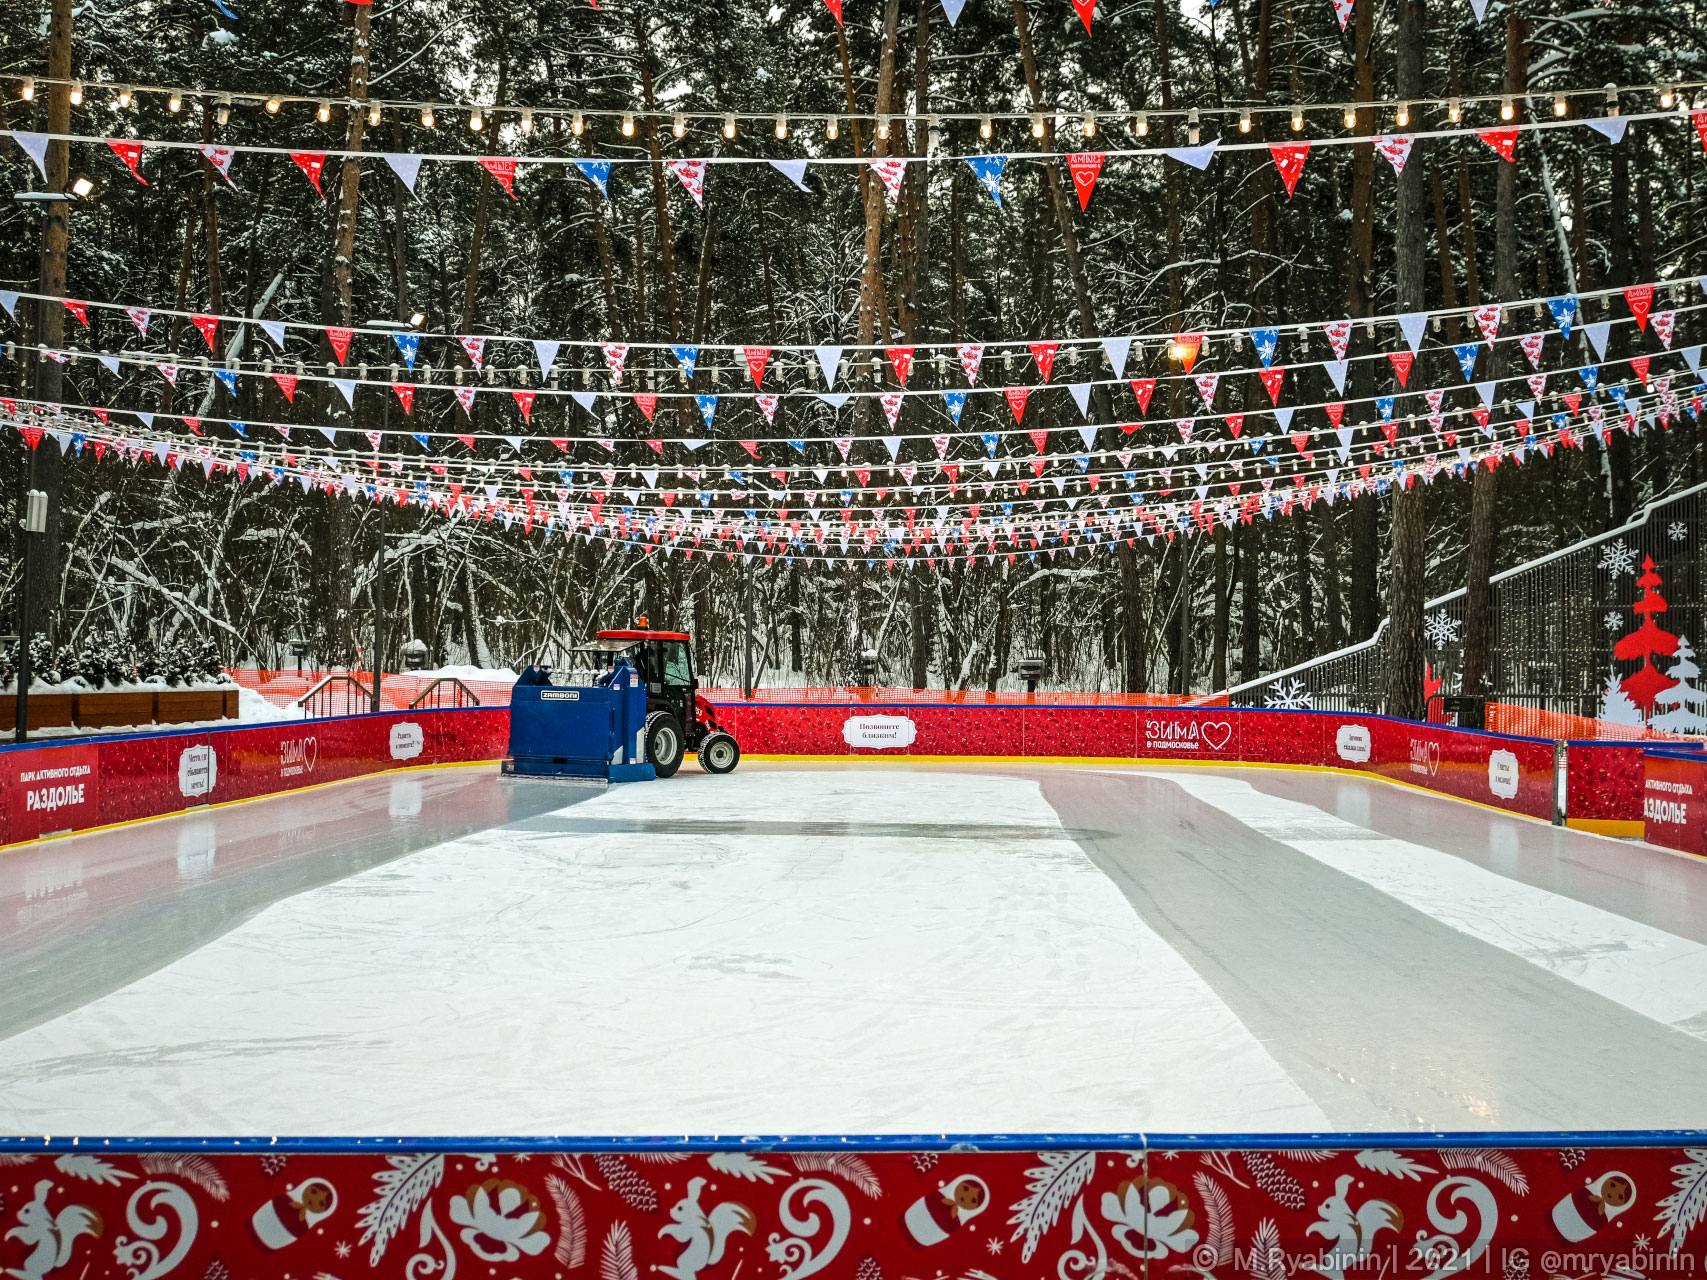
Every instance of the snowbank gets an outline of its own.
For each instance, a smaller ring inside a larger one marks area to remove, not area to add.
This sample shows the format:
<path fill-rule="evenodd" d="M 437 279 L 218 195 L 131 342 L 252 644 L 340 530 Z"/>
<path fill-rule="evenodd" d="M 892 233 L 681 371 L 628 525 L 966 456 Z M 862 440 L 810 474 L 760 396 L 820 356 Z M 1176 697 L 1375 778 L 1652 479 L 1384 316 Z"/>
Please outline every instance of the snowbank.
<path fill-rule="evenodd" d="M 454 678 L 466 681 L 481 681 L 513 684 L 519 678 L 516 672 L 507 668 L 486 668 L 464 665 L 453 665 L 435 669 L 399 672 L 396 676 L 427 679 L 440 678 Z"/>

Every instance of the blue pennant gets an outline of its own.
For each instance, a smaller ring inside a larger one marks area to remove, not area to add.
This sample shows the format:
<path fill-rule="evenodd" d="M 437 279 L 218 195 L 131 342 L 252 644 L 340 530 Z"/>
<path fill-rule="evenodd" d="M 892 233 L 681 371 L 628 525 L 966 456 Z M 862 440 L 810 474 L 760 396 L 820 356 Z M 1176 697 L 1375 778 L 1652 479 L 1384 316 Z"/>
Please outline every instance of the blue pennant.
<path fill-rule="evenodd" d="M 221 14 L 231 20 L 236 21 L 240 20 L 239 16 L 221 0 L 213 0 L 214 5 Z"/>
<path fill-rule="evenodd" d="M 430 452 L 430 436 L 423 434 L 412 434 L 412 436 L 421 446 L 425 450 Z"/>
<path fill-rule="evenodd" d="M 950 390 L 943 392 L 945 402 L 955 425 L 959 424 L 967 395 L 966 391 L 956 391 Z"/>
<path fill-rule="evenodd" d="M 1578 307 L 1578 301 L 1575 295 L 1568 295 L 1563 297 L 1550 299 L 1547 304 L 1554 320 L 1560 329 L 1563 337 L 1569 338 Z"/>
<path fill-rule="evenodd" d="M 1471 379 L 1478 355 L 1482 347 L 1482 343 L 1462 343 L 1453 348 L 1466 381 Z"/>
<path fill-rule="evenodd" d="M 1621 386 L 1612 386 L 1607 389 L 1609 393 L 1618 406 L 1621 411 L 1625 410 L 1627 393 L 1626 389 Z"/>
<path fill-rule="evenodd" d="M 1277 351 L 1278 335 L 1278 328 L 1251 329 L 1251 337 L 1262 364 L 1266 368 L 1270 367 Z"/>
<path fill-rule="evenodd" d="M 416 334 L 394 333 L 394 340 L 408 368 L 414 370 L 420 342 L 420 336 Z"/>
<path fill-rule="evenodd" d="M 1397 398 L 1393 396 L 1376 397 L 1376 405 L 1384 421 L 1391 423 Z"/>
<path fill-rule="evenodd" d="M 1563 413 L 1555 413 L 1552 417 L 1553 424 L 1556 431 L 1562 432 L 1568 427 L 1568 416 Z"/>
<path fill-rule="evenodd" d="M 692 377 L 695 371 L 699 349 L 697 345 L 679 345 L 673 347 L 673 351 L 683 371 L 688 377 Z"/>
<path fill-rule="evenodd" d="M 237 375 L 235 371 L 221 369 L 215 371 L 215 375 L 232 395 L 236 394 Z"/>
<path fill-rule="evenodd" d="M 576 160 L 576 167 L 597 186 L 602 196 L 608 198 L 608 179 L 612 163 L 608 161 Z"/>
<path fill-rule="evenodd" d="M 967 162 L 982 185 L 991 196 L 998 207 L 1002 207 L 1002 198 L 1000 188 L 1000 181 L 1007 159 L 1006 155 L 985 155 L 968 157 Z"/>
<path fill-rule="evenodd" d="M 1579 368 L 1578 372 L 1585 389 L 1591 392 L 1598 388 L 1598 366 Z"/>
<path fill-rule="evenodd" d="M 708 427 L 712 426 L 717 404 L 717 395 L 697 395 L 695 398 L 701 413 Z"/>
<path fill-rule="evenodd" d="M 790 439 L 787 443 L 798 452 L 804 453 L 804 439 Z"/>
<path fill-rule="evenodd" d="M 228 425 L 241 437 L 247 439 L 246 430 L 246 424 L 239 421 L 231 420 Z"/>
<path fill-rule="evenodd" d="M 1000 439 L 999 435 L 992 433 L 986 433 L 981 436 L 989 457 L 995 458 Z M 965 393 L 961 393 L 963 399 Z"/>

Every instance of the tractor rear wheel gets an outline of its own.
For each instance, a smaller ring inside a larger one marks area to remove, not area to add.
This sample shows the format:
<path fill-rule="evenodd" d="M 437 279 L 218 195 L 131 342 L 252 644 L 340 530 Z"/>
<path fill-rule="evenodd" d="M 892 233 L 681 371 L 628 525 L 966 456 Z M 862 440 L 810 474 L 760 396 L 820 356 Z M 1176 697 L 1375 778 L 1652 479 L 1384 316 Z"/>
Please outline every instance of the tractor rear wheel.
<path fill-rule="evenodd" d="M 652 763 L 658 778 L 668 778 L 676 773 L 682 761 L 685 743 L 680 724 L 670 711 L 657 711 L 647 717 L 644 733 L 647 760 Z"/>
<path fill-rule="evenodd" d="M 740 750 L 735 738 L 727 733 L 716 731 L 708 735 L 702 742 L 698 752 L 698 758 L 702 768 L 712 774 L 727 774 L 735 768 L 740 758 Z"/>

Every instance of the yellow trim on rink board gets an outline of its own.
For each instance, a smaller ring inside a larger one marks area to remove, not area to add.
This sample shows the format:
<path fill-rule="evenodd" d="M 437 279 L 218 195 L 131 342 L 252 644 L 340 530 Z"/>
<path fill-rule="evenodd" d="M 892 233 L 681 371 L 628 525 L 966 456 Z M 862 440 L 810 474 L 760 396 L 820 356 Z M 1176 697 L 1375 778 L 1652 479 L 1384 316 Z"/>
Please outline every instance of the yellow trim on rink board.
<path fill-rule="evenodd" d="M 1619 838 L 1641 839 L 1645 837 L 1645 825 L 1644 821 L 1577 818 L 1567 818 L 1566 826 L 1594 834 Z"/>
<path fill-rule="evenodd" d="M 52 841 L 136 826 L 145 823 L 282 797 L 392 774 L 435 769 L 457 768 L 501 764 L 500 758 L 486 760 L 442 762 L 411 766 L 398 766 L 254 796 L 183 808 L 113 823 L 46 834 L 22 841 L 0 844 L 0 853 Z"/>

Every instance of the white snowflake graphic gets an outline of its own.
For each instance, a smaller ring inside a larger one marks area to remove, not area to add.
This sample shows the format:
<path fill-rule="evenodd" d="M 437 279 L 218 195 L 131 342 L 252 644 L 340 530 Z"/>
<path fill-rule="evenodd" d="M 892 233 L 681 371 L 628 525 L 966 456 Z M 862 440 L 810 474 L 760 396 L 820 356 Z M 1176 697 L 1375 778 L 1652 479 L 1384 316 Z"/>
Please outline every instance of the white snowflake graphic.
<path fill-rule="evenodd" d="M 1598 567 L 1607 570 L 1615 575 L 1626 574 L 1633 574 L 1636 561 L 1636 550 L 1620 539 L 1603 547 Z"/>
<path fill-rule="evenodd" d="M 1313 705 L 1313 697 L 1300 678 L 1294 677 L 1272 686 L 1264 704 L 1271 709 L 1298 710 L 1312 709 Z"/>
<path fill-rule="evenodd" d="M 1620 614 L 1614 611 L 1608 613 L 1604 616 L 1603 624 L 1608 632 L 1615 632 L 1621 629 L 1623 624 Z"/>
<path fill-rule="evenodd" d="M 1687 533 L 1686 525 L 1681 521 L 1675 521 L 1668 525 L 1667 534 L 1673 542 L 1681 542 L 1685 540 Z"/>
<path fill-rule="evenodd" d="M 1634 1243 L 1636 1250 L 1646 1252 L 1651 1246 L 1651 1239 L 1644 1233 L 1636 1235 Z"/>
<path fill-rule="evenodd" d="M 1424 631 L 1432 647 L 1436 649 L 1444 648 L 1458 640 L 1463 621 L 1452 617 L 1443 611 L 1438 611 L 1425 619 Z"/>
<path fill-rule="evenodd" d="M 988 1252 L 992 1255 L 999 1255 L 1002 1251 L 1003 1247 L 1003 1243 L 1000 1239 L 992 1237 L 986 1241 L 986 1247 Z"/>
<path fill-rule="evenodd" d="M 345 1259 L 351 1256 L 352 1250 L 352 1245 L 347 1241 L 339 1241 L 335 1247 L 336 1256 L 341 1259 Z"/>

